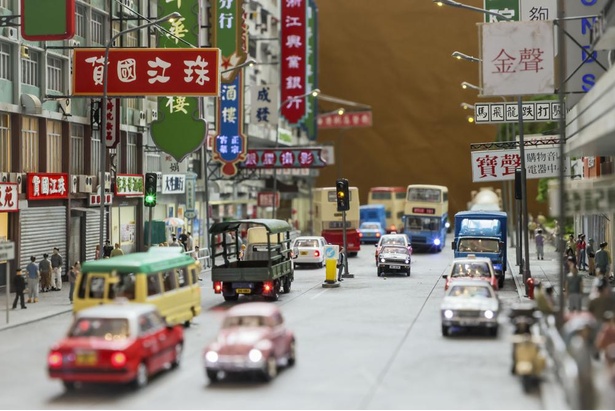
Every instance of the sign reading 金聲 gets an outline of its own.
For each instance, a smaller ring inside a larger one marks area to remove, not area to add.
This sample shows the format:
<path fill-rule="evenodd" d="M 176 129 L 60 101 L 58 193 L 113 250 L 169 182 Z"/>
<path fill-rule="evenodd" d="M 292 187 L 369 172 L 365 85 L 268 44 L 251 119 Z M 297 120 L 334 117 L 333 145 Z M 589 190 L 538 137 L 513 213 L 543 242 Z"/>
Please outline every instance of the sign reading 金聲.
<path fill-rule="evenodd" d="M 175 95 L 186 96 L 218 96 L 220 89 L 220 75 L 219 71 L 220 51 L 214 48 L 179 48 L 175 49 L 135 48 L 110 49 L 107 73 L 108 81 L 107 96 L 154 95 L 171 96 Z M 103 96 L 103 73 L 105 48 L 76 48 L 74 51 L 72 77 L 74 96 Z"/>
<path fill-rule="evenodd" d="M 117 174 L 115 178 L 115 192 L 116 196 L 133 197 L 142 197 L 144 194 L 144 179 L 143 175 L 123 174 Z"/>
<path fill-rule="evenodd" d="M 67 199 L 69 194 L 68 174 L 64 173 L 27 173 L 27 199 L 30 200 Z"/>

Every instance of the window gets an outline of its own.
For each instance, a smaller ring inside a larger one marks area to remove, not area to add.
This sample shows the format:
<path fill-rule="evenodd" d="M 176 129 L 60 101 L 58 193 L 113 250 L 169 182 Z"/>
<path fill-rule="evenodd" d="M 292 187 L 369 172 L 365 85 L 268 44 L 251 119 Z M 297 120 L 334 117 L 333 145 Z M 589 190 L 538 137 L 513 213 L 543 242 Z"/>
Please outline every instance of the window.
<path fill-rule="evenodd" d="M 92 131 L 91 144 L 91 171 L 93 174 L 100 175 L 100 165 L 101 167 L 100 161 L 101 139 L 101 134 L 100 130 L 96 131 Z"/>
<path fill-rule="evenodd" d="M 11 150 L 10 127 L 10 116 L 7 114 L 0 114 L 0 172 L 7 172 L 11 171 Z"/>
<path fill-rule="evenodd" d="M 38 132 L 39 128 L 38 123 L 38 119 L 34 117 L 24 116 L 22 119 L 22 130 L 21 134 L 22 140 L 22 144 L 21 157 L 23 172 L 38 172 L 39 147 L 38 142 Z"/>
<path fill-rule="evenodd" d="M 135 300 L 135 277 L 133 273 L 118 273 L 119 281 L 115 284 L 114 289 L 114 297 L 122 297 L 131 300 Z"/>
<path fill-rule="evenodd" d="M 60 121 L 47 120 L 47 157 L 46 161 L 47 167 L 47 172 L 54 173 L 62 172 L 62 126 Z"/>
<path fill-rule="evenodd" d="M 137 134 L 128 132 L 127 135 L 126 158 L 126 163 L 127 167 L 126 172 L 130 174 L 137 174 Z"/>
<path fill-rule="evenodd" d="M 161 293 L 161 291 L 160 276 L 156 272 L 155 274 L 149 275 L 147 277 L 147 293 L 148 297 L 157 295 Z"/>
<path fill-rule="evenodd" d="M 164 290 L 167 291 L 173 290 L 177 288 L 178 288 L 177 282 L 177 278 L 175 274 L 175 270 L 169 270 L 164 273 L 163 276 Z"/>
<path fill-rule="evenodd" d="M 0 0 L 0 7 L 6 9 L 10 9 L 10 0 Z"/>
<path fill-rule="evenodd" d="M 103 338 L 109 341 L 126 339 L 129 335 L 128 319 L 116 318 L 81 318 L 75 323 L 68 336 L 75 337 L 94 337 Z"/>
<path fill-rule="evenodd" d="M 146 161 L 145 168 L 148 172 L 152 172 L 161 170 L 160 157 L 160 152 L 146 152 Z"/>
<path fill-rule="evenodd" d="M 87 11 L 85 6 L 77 4 L 75 10 L 76 10 L 75 23 L 75 35 L 85 38 L 86 36 L 86 15 Z"/>
<path fill-rule="evenodd" d="M 29 53 L 30 58 L 21 58 L 22 68 L 22 83 L 25 84 L 37 87 L 40 87 L 39 63 L 40 56 L 39 52 L 31 51 Z"/>
<path fill-rule="evenodd" d="M 95 299 L 100 299 L 104 298 L 105 277 L 93 277 L 90 279 L 89 298 Z"/>
<path fill-rule="evenodd" d="M 84 126 L 81 124 L 71 123 L 71 141 L 70 174 L 85 174 L 84 161 Z"/>
<path fill-rule="evenodd" d="M 92 12 L 91 29 L 91 41 L 94 43 L 105 44 L 105 18 L 103 14 L 95 12 Z"/>
<path fill-rule="evenodd" d="M 52 91 L 56 91 L 62 93 L 64 92 L 63 60 L 59 58 L 53 57 L 48 57 L 47 72 L 47 86 L 48 90 Z"/>
<path fill-rule="evenodd" d="M 11 71 L 11 45 L 7 43 L 0 43 L 0 79 L 12 80 Z"/>

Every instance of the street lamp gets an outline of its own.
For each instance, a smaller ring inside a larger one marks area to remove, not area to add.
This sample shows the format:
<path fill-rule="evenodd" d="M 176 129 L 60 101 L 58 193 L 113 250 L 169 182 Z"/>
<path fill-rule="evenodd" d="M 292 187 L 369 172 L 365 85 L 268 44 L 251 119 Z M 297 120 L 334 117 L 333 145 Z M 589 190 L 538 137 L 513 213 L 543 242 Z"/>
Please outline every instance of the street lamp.
<path fill-rule="evenodd" d="M 464 102 L 463 102 L 459 105 L 465 110 L 470 109 L 470 110 L 474 110 L 474 105 Z"/>
<path fill-rule="evenodd" d="M 512 20 L 512 17 L 506 16 L 503 14 L 490 10 L 483 9 L 476 7 L 457 2 L 452 0 L 432 0 L 439 6 L 443 6 L 445 5 L 465 9 L 473 11 L 481 12 L 481 13 L 495 16 L 507 21 Z"/>
<path fill-rule="evenodd" d="M 473 62 L 478 62 L 482 61 L 478 58 L 462 53 L 458 51 L 454 51 L 452 54 L 452 57 L 459 59 L 457 60 L 461 60 L 461 59 Z"/>
<path fill-rule="evenodd" d="M 281 112 L 281 111 L 285 104 L 288 104 L 296 100 L 309 96 L 316 97 L 320 94 L 321 90 L 317 88 L 308 92 L 298 96 L 293 96 L 288 98 L 281 103 L 278 108 L 278 116 Z M 272 192 L 273 190 L 272 209 L 272 217 L 274 220 L 277 216 L 276 202 L 277 184 L 277 163 L 273 170 L 273 185 Z M 275 148 L 277 149 L 279 145 L 279 124 L 276 130 L 276 137 Z M 276 152 L 276 161 L 277 159 L 277 150 Z"/>
<path fill-rule="evenodd" d="M 181 14 L 178 12 L 173 12 L 161 18 L 133 27 L 123 30 L 112 36 L 105 46 L 105 51 L 103 69 L 103 79 L 102 114 L 100 146 L 100 179 L 99 183 L 101 199 L 100 210 L 100 226 L 99 241 L 100 251 L 102 254 L 104 247 L 104 236 L 105 200 L 105 184 L 106 154 L 106 136 L 107 118 L 106 113 L 108 89 L 108 66 L 110 49 L 117 38 L 127 33 L 163 23 L 170 20 L 180 18 Z"/>
<path fill-rule="evenodd" d="M 249 57 L 245 62 L 237 66 L 232 67 L 227 69 L 220 72 L 220 74 L 224 74 L 228 72 L 246 67 L 252 67 L 258 63 L 255 58 Z"/>

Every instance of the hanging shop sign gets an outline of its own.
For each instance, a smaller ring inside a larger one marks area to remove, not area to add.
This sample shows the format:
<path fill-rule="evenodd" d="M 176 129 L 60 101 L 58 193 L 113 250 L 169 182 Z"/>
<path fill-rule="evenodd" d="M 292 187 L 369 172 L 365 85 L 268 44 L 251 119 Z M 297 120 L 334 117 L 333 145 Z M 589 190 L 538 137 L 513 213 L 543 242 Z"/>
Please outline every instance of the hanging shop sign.
<path fill-rule="evenodd" d="M 335 113 L 320 114 L 317 118 L 319 129 L 359 128 L 364 127 L 372 127 L 372 111 L 359 111 L 357 112 L 345 112 L 341 114 L 334 112 Z"/>
<path fill-rule="evenodd" d="M 186 176 L 183 174 L 162 174 L 162 194 L 178 194 L 185 193 L 185 182 Z"/>
<path fill-rule="evenodd" d="M 273 169 L 288 168 L 299 168 L 303 169 L 310 168 L 320 168 L 327 165 L 321 157 L 321 149 L 309 147 L 294 147 L 292 148 L 268 149 L 258 149 L 248 150 L 245 161 L 239 165 L 242 168 L 252 169 L 267 168 Z"/>
<path fill-rule="evenodd" d="M 26 191 L 28 200 L 67 199 L 69 194 L 68 174 L 64 173 L 27 173 L 27 177 L 26 181 L 27 187 Z"/>
<path fill-rule="evenodd" d="M 8 183 L 2 182 L 0 185 L 0 212 L 14 212 L 19 211 L 19 207 L 18 202 L 19 197 L 18 184 L 16 183 Z"/>
<path fill-rule="evenodd" d="M 143 175 L 123 174 L 117 174 L 115 178 L 115 195 L 119 197 L 143 197 L 144 193 L 144 179 Z"/>

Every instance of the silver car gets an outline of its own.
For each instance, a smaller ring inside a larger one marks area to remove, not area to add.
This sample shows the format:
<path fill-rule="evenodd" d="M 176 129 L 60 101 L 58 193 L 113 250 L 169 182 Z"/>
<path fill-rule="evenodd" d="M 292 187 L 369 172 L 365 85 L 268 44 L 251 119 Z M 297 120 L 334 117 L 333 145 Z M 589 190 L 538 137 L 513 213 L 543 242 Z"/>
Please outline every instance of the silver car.
<path fill-rule="evenodd" d="M 498 330 L 498 316 L 500 308 L 500 302 L 493 288 L 488 282 L 471 280 L 460 280 L 453 281 L 446 292 L 441 305 L 442 336 L 448 336 L 451 327 L 474 327 L 487 329 L 491 336 L 497 336 Z"/>
<path fill-rule="evenodd" d="M 392 272 L 404 274 L 409 277 L 411 273 L 411 254 L 407 247 L 403 246 L 394 246 L 384 245 L 380 251 L 377 262 L 377 275 L 379 276 L 383 275 L 387 272 Z"/>

